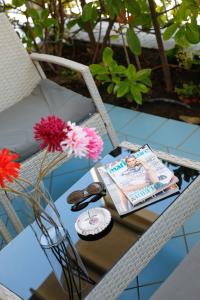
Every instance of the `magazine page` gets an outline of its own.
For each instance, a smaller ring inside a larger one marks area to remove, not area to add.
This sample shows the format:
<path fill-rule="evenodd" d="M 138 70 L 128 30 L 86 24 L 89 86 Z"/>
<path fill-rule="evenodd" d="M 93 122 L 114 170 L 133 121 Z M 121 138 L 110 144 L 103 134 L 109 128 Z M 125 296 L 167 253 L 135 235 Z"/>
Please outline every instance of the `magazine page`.
<path fill-rule="evenodd" d="M 98 171 L 101 177 L 105 184 L 107 190 L 119 214 L 120 215 L 124 215 L 137 210 L 141 208 L 151 204 L 164 198 L 179 191 L 177 184 L 174 184 L 155 195 L 151 197 L 139 202 L 134 205 L 132 204 L 118 186 L 113 180 L 106 170 L 105 166 L 98 167 Z"/>
<path fill-rule="evenodd" d="M 107 190 L 119 214 L 119 215 L 123 215 L 132 211 L 133 211 L 134 207 L 133 205 L 128 199 L 125 195 L 116 184 L 107 172 L 104 166 L 102 166 L 97 169 L 102 179 L 103 180 Z"/>
<path fill-rule="evenodd" d="M 148 145 L 145 145 L 136 152 L 120 160 L 106 165 L 105 167 L 108 173 L 121 190 L 131 202 L 134 205 L 156 194 L 177 182 L 178 182 L 178 178 L 167 168 L 151 149 Z"/>

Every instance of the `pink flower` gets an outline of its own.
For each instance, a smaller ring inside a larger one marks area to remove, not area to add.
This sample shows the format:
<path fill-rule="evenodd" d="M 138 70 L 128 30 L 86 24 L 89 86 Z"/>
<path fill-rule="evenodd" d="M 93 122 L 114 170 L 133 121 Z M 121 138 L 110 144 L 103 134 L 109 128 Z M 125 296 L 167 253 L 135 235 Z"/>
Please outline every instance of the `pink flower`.
<path fill-rule="evenodd" d="M 86 133 L 81 126 L 76 126 L 76 124 L 75 123 L 67 122 L 67 129 L 64 129 L 64 132 L 66 132 L 66 136 L 65 140 L 61 142 L 61 146 L 63 151 L 65 152 L 67 151 L 69 155 L 73 153 L 75 156 L 80 158 L 82 157 L 86 157 L 88 152 L 88 148 L 87 147 L 89 142 L 89 138 L 88 138 Z"/>
<path fill-rule="evenodd" d="M 66 134 L 64 130 L 67 126 L 67 125 L 63 120 L 56 116 L 52 115 L 53 116 L 49 116 L 46 118 L 41 118 L 40 122 L 36 123 L 34 127 L 34 136 L 35 140 L 43 142 L 40 146 L 41 149 L 46 148 L 44 147 L 48 146 L 48 151 L 51 152 L 58 151 L 62 151 L 62 148 L 60 144 L 66 137 Z"/>
<path fill-rule="evenodd" d="M 89 138 L 89 142 L 87 147 L 88 151 L 87 157 L 95 161 L 99 159 L 100 157 L 100 155 L 103 149 L 103 141 L 101 137 L 97 134 L 95 129 L 93 128 L 89 128 L 85 127 L 87 128 L 83 128 L 83 131 L 87 134 L 87 138 Z"/>

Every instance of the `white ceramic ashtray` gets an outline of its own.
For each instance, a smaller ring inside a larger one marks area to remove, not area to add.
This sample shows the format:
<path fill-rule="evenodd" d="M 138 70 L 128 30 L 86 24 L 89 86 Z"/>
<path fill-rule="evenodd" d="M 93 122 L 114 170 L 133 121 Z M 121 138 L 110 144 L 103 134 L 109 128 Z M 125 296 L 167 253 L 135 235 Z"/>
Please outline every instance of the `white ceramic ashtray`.
<path fill-rule="evenodd" d="M 111 215 L 109 211 L 104 208 L 100 208 L 96 207 L 98 208 L 92 208 L 85 211 L 78 217 L 75 223 L 75 228 L 78 233 L 83 236 L 94 235 L 98 234 L 108 227 L 107 226 L 111 223 Z"/>

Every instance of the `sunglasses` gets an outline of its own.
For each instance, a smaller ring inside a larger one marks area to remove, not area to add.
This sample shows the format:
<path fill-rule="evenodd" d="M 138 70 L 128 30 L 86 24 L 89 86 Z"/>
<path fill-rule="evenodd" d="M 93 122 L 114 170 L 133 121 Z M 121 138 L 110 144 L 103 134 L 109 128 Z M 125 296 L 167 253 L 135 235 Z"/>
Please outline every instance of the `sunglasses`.
<path fill-rule="evenodd" d="M 95 182 L 91 184 L 86 188 L 82 190 L 78 190 L 71 193 L 67 198 L 67 202 L 71 204 L 74 204 L 71 208 L 72 211 L 77 211 L 82 209 L 86 207 L 89 203 L 98 201 L 102 196 L 106 195 L 106 192 L 104 184 L 101 182 Z M 85 200 L 90 199 L 88 198 L 92 197 L 90 200 L 85 202 Z"/>

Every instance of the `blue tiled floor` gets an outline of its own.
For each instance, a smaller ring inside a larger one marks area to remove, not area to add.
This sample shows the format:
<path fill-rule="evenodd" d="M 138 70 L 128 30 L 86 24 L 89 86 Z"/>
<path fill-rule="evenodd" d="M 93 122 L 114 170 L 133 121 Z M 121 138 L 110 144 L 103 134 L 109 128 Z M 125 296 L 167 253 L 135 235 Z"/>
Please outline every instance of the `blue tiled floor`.
<path fill-rule="evenodd" d="M 154 134 L 153 134 L 149 137 L 150 141 L 164 145 L 169 147 L 173 147 L 175 148 L 177 147 L 193 133 L 198 127 L 194 125 L 188 124 L 178 121 L 173 120 L 169 120 L 163 124 L 158 130 L 156 130 Z"/>
<path fill-rule="evenodd" d="M 198 126 L 190 125 L 179 121 L 175 121 L 130 110 L 113 106 L 108 104 L 106 107 L 118 136 L 121 141 L 126 140 L 138 144 L 142 144 L 149 143 L 154 148 L 192 159 L 200 161 L 200 130 Z M 138 275 L 138 280 L 134 279 L 127 288 L 120 296 L 118 300 L 148 300 L 152 294 L 180 262 L 186 254 L 200 239 L 200 209 L 185 223 L 183 227 L 178 230 L 174 236 L 161 250 L 143 271 Z M 55 170 L 52 175 L 45 180 L 45 185 L 49 187 L 53 198 L 56 199 L 84 174 L 92 164 L 87 160 L 74 159 Z M 104 136 L 104 147 L 103 156 L 111 150 L 112 146 L 107 136 Z M 0 216 L 7 222 L 4 212 L 0 206 Z M 13 230 L 11 224 L 8 224 L 8 227 Z M 2 242 L 0 238 L 0 247 Z"/>
<path fill-rule="evenodd" d="M 160 128 L 161 125 L 166 122 L 166 119 L 156 116 L 148 115 L 148 119 L 147 116 L 147 115 L 143 113 L 140 113 L 140 114 L 136 116 L 136 118 L 132 120 L 123 127 L 120 131 L 121 132 L 130 136 L 142 139 L 146 139 L 145 140 L 159 128 Z M 112 112 L 114 109 L 110 111 Z M 120 119 L 120 114 L 119 117 Z"/>
<path fill-rule="evenodd" d="M 160 284 L 149 284 L 151 285 L 144 286 L 139 288 L 139 299 L 146 300 L 148 300 L 153 294 L 156 290 L 157 289 L 159 288 Z M 125 299 L 128 300 L 128 299 L 129 298 Z"/>
<path fill-rule="evenodd" d="M 139 285 L 145 285 L 165 280 L 180 262 L 184 257 L 186 255 L 186 251 L 184 239 L 183 237 L 178 237 L 170 240 L 161 250 L 151 261 L 144 270 L 140 273 L 139 278 Z"/>

